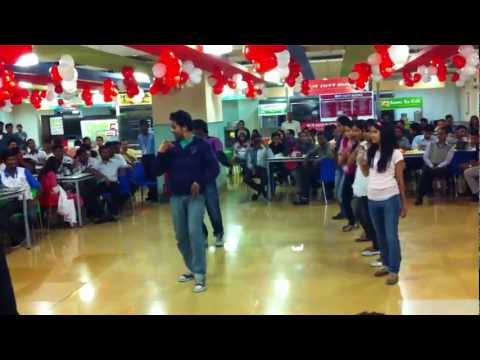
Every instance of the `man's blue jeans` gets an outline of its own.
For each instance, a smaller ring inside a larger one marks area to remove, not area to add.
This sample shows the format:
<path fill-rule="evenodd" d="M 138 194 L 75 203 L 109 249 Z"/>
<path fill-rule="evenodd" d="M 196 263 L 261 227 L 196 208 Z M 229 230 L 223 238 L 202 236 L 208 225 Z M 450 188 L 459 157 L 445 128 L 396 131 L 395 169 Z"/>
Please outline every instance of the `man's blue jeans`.
<path fill-rule="evenodd" d="M 189 271 L 195 275 L 196 280 L 201 280 L 205 278 L 206 274 L 206 239 L 202 229 L 205 207 L 205 199 L 204 195 L 200 195 L 193 197 L 189 195 L 183 196 L 172 196 L 170 201 L 173 223 L 176 235 L 177 245 L 184 260 L 184 262 Z"/>
<path fill-rule="evenodd" d="M 392 273 L 398 274 L 400 270 L 401 256 L 401 252 L 398 232 L 398 228 L 401 206 L 400 196 L 396 195 L 384 201 L 375 201 L 369 200 L 368 206 L 371 219 L 377 236 L 377 240 L 381 254 L 382 260 L 385 267 Z"/>
<path fill-rule="evenodd" d="M 204 192 L 207 212 L 211 222 L 214 232 L 214 236 L 223 236 L 224 232 L 222 216 L 220 207 L 218 189 L 215 181 L 206 185 Z M 206 232 L 206 236 L 208 236 L 208 232 L 205 225 L 203 225 L 204 231 Z"/>

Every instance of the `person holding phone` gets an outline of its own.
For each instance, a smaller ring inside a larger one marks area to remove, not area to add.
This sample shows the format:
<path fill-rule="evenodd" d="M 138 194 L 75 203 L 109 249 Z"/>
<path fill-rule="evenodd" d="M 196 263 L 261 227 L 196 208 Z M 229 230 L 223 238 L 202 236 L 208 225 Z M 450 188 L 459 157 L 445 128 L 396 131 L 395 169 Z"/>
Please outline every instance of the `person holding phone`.
<path fill-rule="evenodd" d="M 218 175 L 219 171 L 218 161 L 211 145 L 204 140 L 193 135 L 193 126 L 190 114 L 184 111 L 180 110 L 170 115 L 172 133 L 175 137 L 175 142 L 165 141 L 160 145 L 155 162 L 155 167 L 158 177 L 168 171 L 172 195 L 170 201 L 173 221 L 178 247 L 188 270 L 189 271 L 179 277 L 178 282 L 196 281 L 192 292 L 198 293 L 206 290 L 206 275 L 207 271 L 206 256 L 206 238 L 202 228 L 205 209 L 205 191 L 207 184 L 212 183 Z"/>

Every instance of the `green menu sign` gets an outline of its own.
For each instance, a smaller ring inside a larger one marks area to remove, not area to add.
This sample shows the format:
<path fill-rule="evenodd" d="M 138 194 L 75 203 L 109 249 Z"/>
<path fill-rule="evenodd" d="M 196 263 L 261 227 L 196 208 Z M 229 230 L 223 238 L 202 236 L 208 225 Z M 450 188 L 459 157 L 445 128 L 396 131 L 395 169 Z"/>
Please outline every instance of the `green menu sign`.
<path fill-rule="evenodd" d="M 400 109 L 405 108 L 421 108 L 423 104 L 423 100 L 422 97 L 397 97 L 399 98 L 380 99 L 381 107 L 382 110 Z"/>
<path fill-rule="evenodd" d="M 258 108 L 258 112 L 260 116 L 268 116 L 281 115 L 285 115 L 287 112 L 287 103 L 285 102 L 280 102 L 276 103 L 271 103 L 259 104 Z"/>

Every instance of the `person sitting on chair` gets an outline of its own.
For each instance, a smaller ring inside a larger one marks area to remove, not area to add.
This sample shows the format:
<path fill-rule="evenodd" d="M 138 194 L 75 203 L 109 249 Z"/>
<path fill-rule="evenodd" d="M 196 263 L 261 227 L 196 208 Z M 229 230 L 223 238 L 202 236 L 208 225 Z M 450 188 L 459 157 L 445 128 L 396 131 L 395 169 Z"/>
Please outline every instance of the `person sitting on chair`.
<path fill-rule="evenodd" d="M 267 197 L 266 189 L 267 181 L 267 171 L 266 166 L 268 166 L 267 162 L 267 158 L 274 157 L 271 149 L 263 145 L 262 138 L 260 135 L 252 135 L 252 147 L 247 151 L 246 158 L 246 166 L 244 174 L 244 182 L 257 193 L 252 195 L 252 200 L 256 201 L 260 195 Z M 256 178 L 260 179 L 261 183 L 257 184 L 252 180 Z"/>
<path fill-rule="evenodd" d="M 452 161 L 454 154 L 454 150 L 452 146 L 448 145 L 446 141 L 447 137 L 447 130 L 444 128 L 438 128 L 438 141 L 428 145 L 423 157 L 425 163 L 423 169 L 420 181 L 419 189 L 415 205 L 421 205 L 423 202 L 423 198 L 427 192 L 433 193 L 433 181 L 435 177 L 442 177 L 447 178 L 450 176 L 450 172 L 447 167 Z"/>
<path fill-rule="evenodd" d="M 448 134 L 447 140 L 447 144 L 451 146 L 460 150 L 461 150 L 465 149 L 468 143 L 467 133 L 467 129 L 464 125 L 460 125 L 456 127 L 455 132 L 454 134 Z"/>
<path fill-rule="evenodd" d="M 397 125 L 395 128 L 395 134 L 399 148 L 402 150 L 410 150 L 411 146 L 410 147 L 410 142 L 407 137 L 407 136 L 404 135 L 404 130 L 401 126 Z"/>
<path fill-rule="evenodd" d="M 100 153 L 100 159 L 97 160 L 95 164 L 89 171 L 93 173 L 97 177 L 98 181 L 97 190 L 98 194 L 105 195 L 104 199 L 107 205 L 108 212 L 102 221 L 117 221 L 116 216 L 118 216 L 123 201 L 123 197 L 121 194 L 118 179 L 118 171 L 124 166 L 123 163 L 113 158 L 111 150 L 105 146 L 101 146 L 99 151 Z"/>
<path fill-rule="evenodd" d="M 2 188 L 9 189 L 16 189 L 21 188 L 25 190 L 26 199 L 30 201 L 33 200 L 32 189 L 40 190 L 40 183 L 35 179 L 29 170 L 22 167 L 18 166 L 18 149 L 10 149 L 5 152 L 2 159 L 5 164 L 5 168 L 0 171 L 0 184 Z M 7 200 L 0 209 L 0 229 L 5 231 L 8 235 L 10 239 L 12 247 L 19 247 L 24 239 L 24 222 L 13 218 L 14 215 L 23 212 L 23 208 L 22 195 L 18 198 Z"/>
<path fill-rule="evenodd" d="M 423 135 L 418 135 L 413 139 L 411 148 L 413 149 L 411 150 L 418 150 L 425 151 L 427 146 L 431 143 L 436 141 L 437 140 L 435 136 L 433 136 L 434 129 L 433 125 L 428 124 L 423 131 Z"/>

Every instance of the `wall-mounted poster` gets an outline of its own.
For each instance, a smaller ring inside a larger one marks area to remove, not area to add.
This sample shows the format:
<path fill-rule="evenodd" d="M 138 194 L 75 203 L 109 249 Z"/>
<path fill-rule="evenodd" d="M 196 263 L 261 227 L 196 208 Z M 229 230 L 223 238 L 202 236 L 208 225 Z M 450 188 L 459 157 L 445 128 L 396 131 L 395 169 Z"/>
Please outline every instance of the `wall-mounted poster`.
<path fill-rule="evenodd" d="M 118 132 L 118 119 L 103 119 L 99 120 L 81 120 L 81 127 L 82 137 L 89 137 L 93 140 L 98 136 L 102 136 L 105 142 L 110 141 L 118 140 L 119 135 Z"/>
<path fill-rule="evenodd" d="M 50 134 L 53 135 L 64 135 L 63 118 L 64 117 L 58 116 L 54 116 L 56 117 L 51 117 L 49 118 L 50 128 Z"/>
<path fill-rule="evenodd" d="M 328 122 L 335 121 L 339 115 L 345 115 L 350 117 L 355 115 L 360 119 L 367 119 L 373 117 L 374 109 L 374 103 L 373 92 L 367 91 L 365 92 L 356 92 L 340 94 L 330 94 L 320 95 L 320 106 L 321 112 L 320 116 L 322 122 Z"/>

